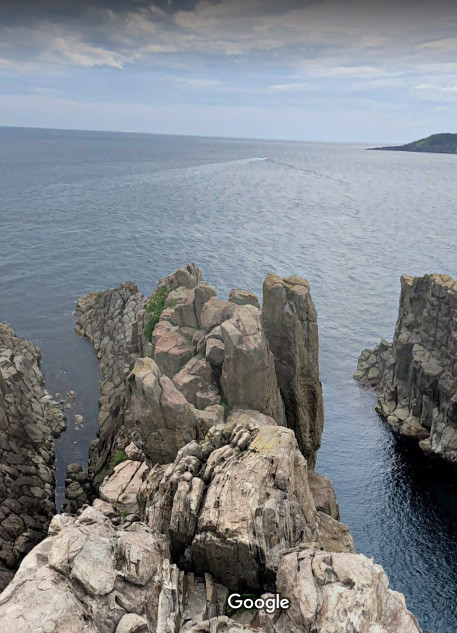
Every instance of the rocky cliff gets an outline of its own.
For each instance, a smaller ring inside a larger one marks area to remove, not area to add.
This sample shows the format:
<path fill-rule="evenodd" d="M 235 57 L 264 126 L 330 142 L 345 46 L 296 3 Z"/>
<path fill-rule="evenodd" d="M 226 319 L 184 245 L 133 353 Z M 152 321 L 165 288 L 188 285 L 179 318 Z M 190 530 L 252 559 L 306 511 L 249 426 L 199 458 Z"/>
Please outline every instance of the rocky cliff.
<path fill-rule="evenodd" d="M 54 437 L 65 428 L 65 419 L 61 407 L 45 389 L 43 376 L 40 370 L 40 353 L 36 345 L 16 336 L 9 325 L 0 323 L 0 589 L 4 588 L 12 578 L 22 558 L 46 536 L 49 524 L 55 512 L 54 491 Z"/>
<path fill-rule="evenodd" d="M 78 320 L 87 336 L 96 342 L 105 381 L 116 386 L 102 389 L 101 418 L 111 431 L 103 440 L 107 459 L 113 447 L 125 446 L 120 463 L 107 470 L 92 506 L 85 505 L 78 513 L 55 516 L 47 537 L 24 560 L 16 576 L 0 597 L 0 630 L 22 633 L 297 633 L 420 633 L 400 594 L 390 590 L 383 569 L 355 551 L 349 528 L 340 522 L 338 504 L 330 481 L 311 469 L 322 431 L 322 400 L 319 380 L 316 315 L 305 279 L 267 277 L 262 315 L 257 298 L 247 291 L 232 290 L 227 301 L 219 299 L 213 287 L 203 281 L 200 271 L 191 264 L 162 280 L 147 302 L 132 287 L 117 309 L 123 325 L 116 352 L 109 342 L 114 320 L 104 307 L 114 294 L 96 295 L 79 303 Z M 277 592 L 291 603 L 275 610 L 235 608 L 228 603 L 232 591 L 270 599 Z M 125 314 L 125 307 L 134 295 L 134 307 Z M 76 466 L 71 469 L 77 479 L 82 473 Z M 87 305 L 97 326 L 92 329 Z M 109 394 L 117 403 L 113 411 Z"/>
<path fill-rule="evenodd" d="M 92 480 L 96 487 L 102 480 L 107 471 L 111 455 L 116 446 L 123 441 L 120 437 L 124 429 L 125 403 L 125 371 L 132 359 L 137 358 L 138 344 L 134 336 L 134 327 L 138 313 L 144 304 L 144 297 L 133 283 L 124 283 L 115 289 L 90 293 L 77 301 L 75 313 L 76 319 L 76 332 L 90 341 L 95 349 L 99 361 L 102 378 L 100 385 L 99 412 L 99 433 L 97 439 L 92 443 L 90 453 L 90 468 Z M 72 476 L 71 470 L 67 475 Z"/>
<path fill-rule="evenodd" d="M 317 451 L 320 445 L 324 422 L 322 390 L 319 378 L 317 313 L 312 300 L 308 282 L 304 279 L 297 277 L 282 278 L 276 275 L 268 274 L 263 285 L 262 321 L 270 348 L 274 355 L 276 372 L 281 395 L 284 402 L 287 426 L 294 430 L 299 445 L 310 467 L 315 465 Z"/>
<path fill-rule="evenodd" d="M 101 487 L 101 497 L 77 516 L 57 515 L 52 521 L 48 536 L 26 557 L 14 579 L 0 596 L 0 630 L 22 633 L 304 633 L 421 633 L 415 619 L 406 609 L 403 596 L 390 590 L 383 569 L 364 556 L 355 554 L 347 528 L 331 516 L 317 510 L 307 477 L 307 467 L 292 431 L 276 424 L 272 419 L 255 411 L 239 411 L 231 416 L 226 424 L 212 429 L 202 442 L 193 441 L 181 448 L 172 464 L 148 466 L 132 459 L 118 466 Z M 229 608 L 228 597 L 235 589 L 268 599 L 273 591 L 290 600 L 290 607 L 272 611 Z M 334 507 L 334 496 L 326 480 L 321 488 L 316 477 L 313 483 L 326 507 Z M 119 515 L 119 507 L 107 501 L 117 494 L 121 504 L 141 501 Z"/>
<path fill-rule="evenodd" d="M 426 275 L 422 277 L 412 277 L 404 275 L 401 279 L 401 291 L 399 313 L 393 343 L 382 341 L 375 349 L 362 352 L 354 378 L 380 390 L 377 410 L 388 422 L 402 434 L 417 438 L 420 446 L 425 452 L 437 455 L 453 463 L 457 463 L 457 282 L 447 275 Z"/>

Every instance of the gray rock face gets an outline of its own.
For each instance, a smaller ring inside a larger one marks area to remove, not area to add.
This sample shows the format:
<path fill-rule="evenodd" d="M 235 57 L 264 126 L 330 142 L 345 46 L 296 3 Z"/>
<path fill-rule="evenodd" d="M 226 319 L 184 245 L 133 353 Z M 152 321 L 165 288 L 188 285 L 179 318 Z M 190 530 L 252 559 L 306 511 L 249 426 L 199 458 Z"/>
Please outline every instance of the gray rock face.
<path fill-rule="evenodd" d="M 100 383 L 99 414 L 99 436 L 92 444 L 90 456 L 90 470 L 96 486 L 102 481 L 106 471 L 111 453 L 119 440 L 119 437 L 125 429 L 126 402 L 125 397 L 125 373 L 130 363 L 139 355 L 139 343 L 142 333 L 138 333 L 137 325 L 139 312 L 143 309 L 145 299 L 133 283 L 124 283 L 114 289 L 100 292 L 93 292 L 79 299 L 76 306 L 76 332 L 89 340 L 93 345 L 99 360 L 100 368 L 103 377 Z"/>
<path fill-rule="evenodd" d="M 74 463 L 67 466 L 67 473 L 65 481 L 65 500 L 63 506 L 63 512 L 75 513 L 87 503 L 88 503 L 91 492 L 91 484 L 87 473 L 79 463 Z"/>
<path fill-rule="evenodd" d="M 331 529 L 323 518 L 322 533 L 319 524 L 319 519 L 307 481 L 307 466 L 291 430 L 275 424 L 274 420 L 258 412 L 238 410 L 231 415 L 227 424 L 212 428 L 204 442 L 192 442 L 180 450 L 173 464 L 169 465 L 159 482 L 156 473 L 152 473 L 154 484 L 147 487 L 149 501 L 145 503 L 147 523 L 169 536 L 171 550 L 176 561 L 191 564 L 194 571 L 201 574 L 209 573 L 230 589 L 253 589 L 274 586 L 275 573 L 283 552 L 304 542 L 320 542 L 323 536 L 329 544 L 332 536 L 336 544 L 336 529 L 340 526 L 342 539 L 337 545 L 337 551 L 353 551 L 353 544 L 346 528 L 330 517 Z"/>
<path fill-rule="evenodd" d="M 229 294 L 228 301 L 232 302 L 239 305 L 252 305 L 260 310 L 260 305 L 257 296 L 252 292 L 240 289 L 232 289 Z"/>
<path fill-rule="evenodd" d="M 40 370 L 40 352 L 36 345 L 16 336 L 10 326 L 4 323 L 0 327 L 0 590 L 11 580 L 21 560 L 45 535 L 55 510 L 54 497 L 54 437 L 65 428 L 65 419 L 62 408 L 45 389 L 43 376 Z"/>
<path fill-rule="evenodd" d="M 147 631 L 166 630 L 157 628 L 159 619 L 164 617 L 159 608 L 160 595 L 165 591 L 166 572 L 170 573 L 169 551 L 164 537 L 138 523 L 125 530 L 116 530 L 105 516 L 92 508 L 87 508 L 78 519 L 59 514 L 53 521 L 50 536 L 37 547 L 24 561 L 14 581 L 0 597 L 0 630 L 21 633 L 112 633 L 138 623 L 141 616 L 148 624 Z"/>
<path fill-rule="evenodd" d="M 149 469 L 144 462 L 131 460 L 125 460 L 116 466 L 111 474 L 106 477 L 99 490 L 101 500 L 111 505 L 115 512 L 123 516 L 133 515 L 138 514 L 139 509 L 137 498 L 145 477 Z"/>
<path fill-rule="evenodd" d="M 228 589 L 215 581 L 210 574 L 199 577 L 172 564 L 165 537 L 140 523 L 125 528 L 115 528 L 100 512 L 88 507 L 78 518 L 62 515 L 56 517 L 51 524 L 49 536 L 25 558 L 14 580 L 0 596 L 0 631 L 22 633 L 225 633 L 334 633 L 338 631 L 356 631 L 362 633 L 421 633 L 418 624 L 406 608 L 403 596 L 388 589 L 388 582 L 382 568 L 360 555 L 323 552 L 312 546 L 303 546 L 280 555 L 276 589 L 291 602 L 291 608 L 270 615 L 262 611 L 253 613 L 237 612 L 227 615 Z"/>
<path fill-rule="evenodd" d="M 283 413 L 281 408 L 275 369 L 275 362 L 267 341 L 261 322 L 261 312 L 253 306 L 246 305 L 236 308 L 233 317 L 221 323 L 221 331 L 225 352 L 225 357 L 223 362 L 221 382 L 224 394 L 230 405 L 253 409 L 269 415 L 279 422 L 283 422 Z"/>
<path fill-rule="evenodd" d="M 322 511 L 334 519 L 339 520 L 340 515 L 339 508 L 334 489 L 330 480 L 326 477 L 314 471 L 310 470 L 308 473 L 308 483 L 317 510 Z"/>
<path fill-rule="evenodd" d="M 323 429 L 324 420 L 322 390 L 319 378 L 317 314 L 311 296 L 308 282 L 304 279 L 296 276 L 284 278 L 268 273 L 263 286 L 263 298 L 262 321 L 269 346 L 274 356 L 278 384 L 284 404 L 287 426 L 294 430 L 299 445 L 311 468 L 314 467 Z"/>
<path fill-rule="evenodd" d="M 213 375 L 211 367 L 207 360 L 200 355 L 193 357 L 184 367 L 183 369 L 174 376 L 173 382 L 176 387 L 186 398 L 191 404 L 200 409 L 204 409 L 208 406 L 220 404 L 220 397 L 216 388 L 213 383 Z"/>
<path fill-rule="evenodd" d="M 197 627 L 213 626 L 220 618 L 230 626 L 237 624 L 223 615 L 229 590 L 214 581 L 209 575 L 199 578 L 178 569 L 170 560 L 169 550 L 164 536 L 140 523 L 136 523 L 126 528 L 115 528 L 103 514 L 93 508 L 86 508 L 78 518 L 60 514 L 53 519 L 48 537 L 37 546 L 24 560 L 14 580 L 0 596 L 0 631 L 21 633 L 183 633 Z"/>
<path fill-rule="evenodd" d="M 128 397 L 132 419 L 135 427 L 135 439 L 138 444 L 153 463 L 168 463 L 173 461 L 179 449 L 192 440 L 203 438 L 206 434 L 210 427 L 222 419 L 222 407 L 216 406 L 214 410 L 211 406 L 205 411 L 199 411 L 189 402 L 183 394 L 168 377 L 162 375 L 155 361 L 149 358 L 144 358 L 137 361 L 128 377 Z"/>
<path fill-rule="evenodd" d="M 262 616 L 261 625 L 270 619 L 271 628 L 265 628 L 273 633 L 330 633 L 356 631 L 360 633 L 421 633 L 414 616 L 406 610 L 404 596 L 388 589 L 388 581 L 382 568 L 363 556 L 346 553 L 330 553 L 304 547 L 284 555 L 277 577 L 277 587 L 280 593 L 289 597 L 291 601 L 291 607 L 282 613 L 275 623 L 269 616 Z"/>
<path fill-rule="evenodd" d="M 457 284 L 447 275 L 426 275 L 422 277 L 412 277 L 404 275 L 401 280 L 401 292 L 399 312 L 393 343 L 383 341 L 373 350 L 363 350 L 354 377 L 361 382 L 380 389 L 380 394 L 377 409 L 382 416 L 402 434 L 417 438 L 421 447 L 425 452 L 437 455 L 453 463 L 457 463 Z"/>

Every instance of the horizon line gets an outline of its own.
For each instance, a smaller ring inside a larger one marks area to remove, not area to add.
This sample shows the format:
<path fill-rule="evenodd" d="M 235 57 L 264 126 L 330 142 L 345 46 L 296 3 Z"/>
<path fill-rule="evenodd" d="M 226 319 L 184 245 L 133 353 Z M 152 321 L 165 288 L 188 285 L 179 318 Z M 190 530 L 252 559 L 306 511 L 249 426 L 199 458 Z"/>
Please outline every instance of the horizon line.
<path fill-rule="evenodd" d="M 168 136 L 190 138 L 199 138 L 221 140 L 248 141 L 304 143 L 328 144 L 349 145 L 367 145 L 381 143 L 381 141 L 333 141 L 280 138 L 252 137 L 246 137 L 217 135 L 219 136 L 202 134 L 159 132 L 143 132 L 124 130 L 109 130 L 90 128 L 67 128 L 38 126 L 16 125 L 8 125 L 0 124 L 0 129 L 35 130 L 43 130 L 67 132 L 87 132 L 111 134 L 121 134 L 143 136 Z"/>

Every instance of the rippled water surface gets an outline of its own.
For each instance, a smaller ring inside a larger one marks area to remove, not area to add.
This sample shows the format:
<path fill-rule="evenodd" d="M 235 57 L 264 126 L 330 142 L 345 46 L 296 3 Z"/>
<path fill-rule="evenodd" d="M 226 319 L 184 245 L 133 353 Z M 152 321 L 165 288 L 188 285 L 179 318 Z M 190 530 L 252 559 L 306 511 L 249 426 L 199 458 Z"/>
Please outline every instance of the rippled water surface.
<path fill-rule="evenodd" d="M 57 442 L 58 499 L 61 495 L 66 463 L 86 460 L 88 442 L 96 433 L 98 367 L 91 346 L 73 333 L 75 300 L 85 292 L 114 286 L 125 280 L 134 280 L 143 291 L 150 292 L 160 277 L 193 260 L 224 297 L 233 286 L 261 292 L 263 277 L 267 271 L 307 276 L 319 314 L 321 370 L 326 408 L 326 424 L 317 466 L 335 485 L 344 521 L 350 525 L 358 549 L 386 567 L 392 587 L 402 592 L 427 633 L 455 633 L 457 629 L 457 494 L 453 485 L 454 473 L 430 467 L 413 445 L 396 437 L 374 413 L 375 395 L 353 383 L 352 376 L 360 350 L 384 337 L 392 338 L 398 304 L 400 273 L 446 272 L 457 278 L 457 156 L 366 151 L 363 146 L 273 142 L 0 128 L 0 320 L 10 321 L 17 333 L 40 343 L 48 387 L 63 394 L 71 388 L 78 392 L 74 407 L 68 412 L 68 430 Z M 74 413 L 85 415 L 84 429 L 74 429 Z"/>

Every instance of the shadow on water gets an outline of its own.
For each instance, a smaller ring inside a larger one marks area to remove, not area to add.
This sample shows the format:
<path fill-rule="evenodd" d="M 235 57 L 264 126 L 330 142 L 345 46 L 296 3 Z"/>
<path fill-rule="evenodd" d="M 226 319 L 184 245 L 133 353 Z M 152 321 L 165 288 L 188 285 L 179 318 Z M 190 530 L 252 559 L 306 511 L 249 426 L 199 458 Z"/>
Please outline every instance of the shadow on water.
<path fill-rule="evenodd" d="M 99 391 L 98 384 L 101 376 L 96 355 L 90 343 L 72 332 L 70 316 L 66 330 L 58 339 L 44 340 L 40 343 L 42 354 L 42 368 L 46 381 L 46 386 L 50 392 L 60 394 L 71 407 L 65 409 L 67 424 L 66 430 L 58 437 L 55 444 L 56 460 L 56 510 L 61 510 L 65 494 L 65 480 L 67 464 L 78 462 L 86 468 L 88 461 L 88 449 L 91 441 L 96 437 L 98 429 L 98 403 Z M 83 415 L 83 425 L 76 424 L 74 415 Z M 74 399 L 68 398 L 67 393 L 73 390 L 76 394 Z"/>

